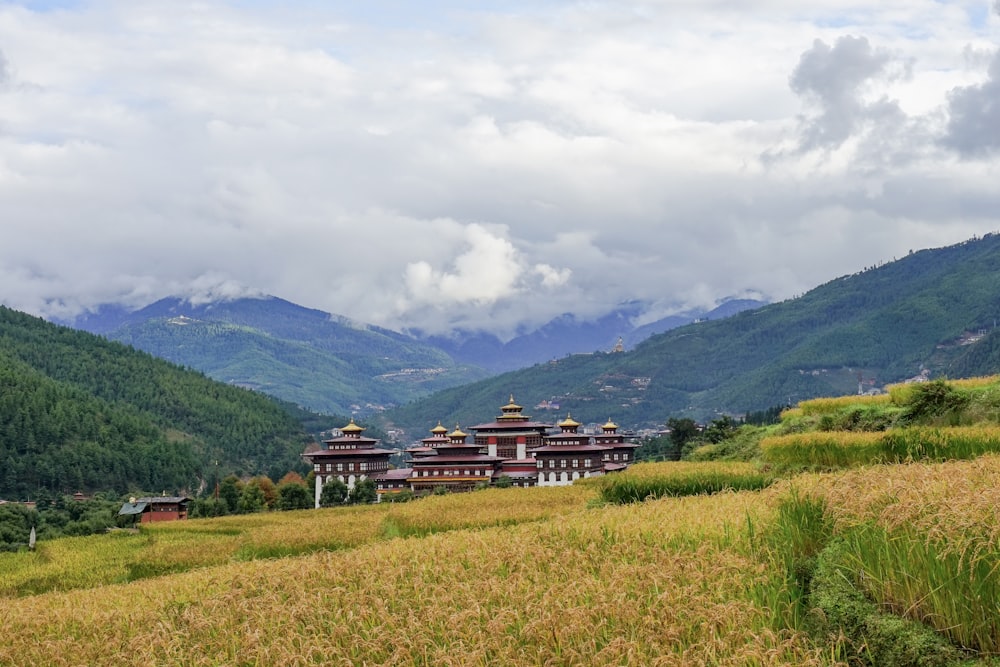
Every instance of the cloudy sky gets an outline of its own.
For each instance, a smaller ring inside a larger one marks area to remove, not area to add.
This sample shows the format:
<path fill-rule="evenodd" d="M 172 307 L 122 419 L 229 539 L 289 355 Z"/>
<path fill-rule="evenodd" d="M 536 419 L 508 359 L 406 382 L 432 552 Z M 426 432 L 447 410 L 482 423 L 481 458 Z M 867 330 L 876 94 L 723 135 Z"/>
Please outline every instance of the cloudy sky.
<path fill-rule="evenodd" d="M 506 331 L 571 311 L 587 317 L 634 298 L 652 303 L 649 317 L 734 295 L 759 294 L 776 301 L 916 249 L 946 245 L 1000 229 L 1000 1 L 890 0 L 627 0 L 613 1 L 514 0 L 216 1 L 83 0 L 0 2 L 0 303 L 38 314 L 64 316 L 111 301 L 140 306 L 165 295 L 217 296 L 264 293 L 391 328 L 491 327 Z"/>

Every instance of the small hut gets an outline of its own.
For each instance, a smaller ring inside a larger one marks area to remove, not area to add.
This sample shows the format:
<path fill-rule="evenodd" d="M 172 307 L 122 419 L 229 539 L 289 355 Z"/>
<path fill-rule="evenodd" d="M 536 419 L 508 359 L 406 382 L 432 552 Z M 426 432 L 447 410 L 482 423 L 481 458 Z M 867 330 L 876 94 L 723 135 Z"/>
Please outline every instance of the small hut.
<path fill-rule="evenodd" d="M 146 523 L 188 519 L 188 503 L 192 500 L 185 496 L 164 496 L 155 497 L 130 498 L 129 502 L 124 503 L 118 514 L 120 516 L 128 516 L 139 517 L 139 522 Z"/>

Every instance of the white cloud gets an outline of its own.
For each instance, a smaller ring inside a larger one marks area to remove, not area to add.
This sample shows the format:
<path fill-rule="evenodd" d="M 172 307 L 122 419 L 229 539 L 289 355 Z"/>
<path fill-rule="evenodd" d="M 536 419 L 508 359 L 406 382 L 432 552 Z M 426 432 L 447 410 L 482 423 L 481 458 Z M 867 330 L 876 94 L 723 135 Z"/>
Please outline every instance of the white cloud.
<path fill-rule="evenodd" d="M 361 320 L 392 327 L 487 327 L 508 331 L 569 311 L 588 317 L 631 298 L 669 309 L 757 289 L 779 299 L 916 248 L 956 242 L 998 228 L 994 140 L 975 104 L 994 96 L 998 20 L 959 2 L 892 0 L 883 3 L 758 1 L 668 2 L 657 1 L 512 3 L 486 11 L 464 0 L 423 3 L 419 12 L 368 3 L 199 3 L 183 8 L 143 0 L 125 3 L 95 1 L 43 13 L 5 2 L 0 9 L 0 301 L 34 312 L 68 312 L 114 299 L 137 305 L 167 294 L 219 296 L 264 292 Z M 983 152 L 975 147 L 976 127 L 987 127 Z"/>

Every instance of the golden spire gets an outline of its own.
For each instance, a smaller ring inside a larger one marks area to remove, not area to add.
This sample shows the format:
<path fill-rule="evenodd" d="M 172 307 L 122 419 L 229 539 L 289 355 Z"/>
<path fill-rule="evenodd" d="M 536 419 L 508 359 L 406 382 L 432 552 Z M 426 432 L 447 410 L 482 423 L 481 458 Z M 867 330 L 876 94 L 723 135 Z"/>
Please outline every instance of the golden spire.
<path fill-rule="evenodd" d="M 347 434 L 351 433 L 354 434 L 359 434 L 365 429 L 355 423 L 353 417 L 352 417 L 349 424 L 345 426 L 340 429 L 342 433 Z"/>
<path fill-rule="evenodd" d="M 568 412 L 567 414 L 567 418 L 557 424 L 561 428 L 567 428 L 578 427 L 582 424 L 574 420 Z"/>

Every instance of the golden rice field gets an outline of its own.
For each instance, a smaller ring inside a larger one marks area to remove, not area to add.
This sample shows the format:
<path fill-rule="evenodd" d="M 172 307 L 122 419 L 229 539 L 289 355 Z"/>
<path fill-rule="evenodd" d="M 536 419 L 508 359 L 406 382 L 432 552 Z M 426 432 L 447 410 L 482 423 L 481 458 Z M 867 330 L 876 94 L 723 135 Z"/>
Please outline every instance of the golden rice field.
<path fill-rule="evenodd" d="M 519 664 L 672 665 L 824 665 L 824 652 L 799 631 L 772 627 L 773 610 L 755 600 L 747 591 L 784 585 L 764 565 L 749 556 L 744 531 L 750 517 L 764 523 L 770 509 L 754 494 L 722 494 L 595 509 L 581 508 L 551 519 L 483 529 L 453 531 L 286 558 L 231 563 L 128 584 L 11 599 L 0 608 L 0 664 L 99 665 L 319 665 L 480 665 Z"/>
<path fill-rule="evenodd" d="M 584 485 L 596 488 L 604 501 L 616 503 L 638 502 L 668 496 L 684 496 L 764 488 L 772 483 L 773 475 L 761 471 L 757 464 L 745 462 L 684 462 L 639 463 L 620 473 L 592 478 L 583 481 Z"/>
<path fill-rule="evenodd" d="M 407 504 L 263 514 L 162 524 L 127 533 L 43 542 L 37 553 L 0 554 L 0 665 L 836 665 L 852 663 L 844 637 L 817 635 L 809 625 L 815 613 L 797 585 L 775 528 L 788 498 L 819 498 L 835 539 L 847 543 L 849 558 L 837 566 L 882 608 L 929 624 L 967 652 L 970 666 L 1000 655 L 1000 583 L 1000 457 L 990 455 L 968 461 L 863 467 L 780 480 L 760 490 L 669 497 L 620 505 L 594 503 L 603 480 L 567 487 L 495 490 L 430 497 Z M 701 474 L 734 479 L 757 472 L 749 463 L 660 463 L 632 467 L 633 478 L 674 485 Z"/>
<path fill-rule="evenodd" d="M 800 414 L 806 416 L 828 414 L 849 406 L 860 406 L 883 405 L 891 402 L 891 397 L 888 393 L 879 395 L 867 396 L 848 395 L 837 397 L 828 397 L 811 399 L 800 402 L 796 407 L 786 410 L 782 415 Z"/>
<path fill-rule="evenodd" d="M 0 554 L 0 597 L 64 590 L 133 581 L 153 576 L 242 560 L 295 555 L 317 551 L 346 549 L 397 536 L 418 535 L 457 529 L 507 525 L 549 518 L 580 509 L 594 494 L 580 487 L 546 487 L 505 494 L 501 488 L 462 495 L 431 496 L 419 502 L 245 515 L 146 525 L 139 534 L 121 530 L 107 536 L 91 536 L 40 542 L 36 553 Z"/>
<path fill-rule="evenodd" d="M 948 380 L 947 384 L 957 389 L 982 389 L 993 385 L 997 385 L 1000 380 L 1000 375 L 988 376 Z M 901 383 L 887 386 L 888 395 L 893 403 L 902 405 L 908 401 L 912 392 L 921 385 L 918 383 Z"/>
<path fill-rule="evenodd" d="M 884 463 L 898 463 L 921 460 L 969 459 L 989 453 L 1000 452 L 1000 425 L 976 425 L 974 426 L 897 428 L 879 432 L 853 431 L 812 431 L 767 437 L 761 441 L 761 454 L 765 462 L 781 466 L 809 466 L 835 468 Z"/>
<path fill-rule="evenodd" d="M 855 573 L 868 594 L 888 609 L 930 625 L 959 645 L 1000 657 L 1000 520 L 1000 456 L 989 455 L 968 461 L 869 467 L 844 474 L 802 475 L 789 482 L 806 493 L 823 498 L 838 533 L 847 543 L 852 557 L 846 568 Z"/>

